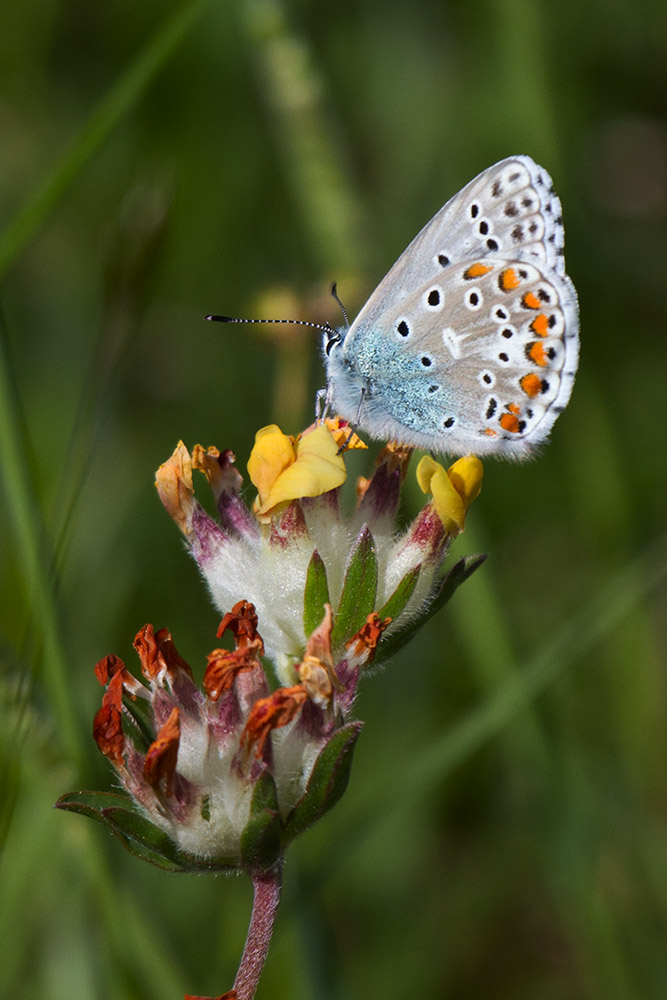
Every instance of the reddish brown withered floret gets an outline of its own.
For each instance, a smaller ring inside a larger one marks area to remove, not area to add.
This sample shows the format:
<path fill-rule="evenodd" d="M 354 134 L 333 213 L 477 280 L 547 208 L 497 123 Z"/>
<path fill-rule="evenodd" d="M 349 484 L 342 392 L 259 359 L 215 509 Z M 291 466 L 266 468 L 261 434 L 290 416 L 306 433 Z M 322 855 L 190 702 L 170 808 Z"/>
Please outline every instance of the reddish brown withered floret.
<path fill-rule="evenodd" d="M 241 600 L 234 605 L 231 612 L 226 613 L 223 617 L 217 631 L 217 635 L 220 639 L 226 631 L 230 631 L 234 637 L 237 649 L 243 648 L 249 644 L 259 642 L 259 655 L 264 655 L 264 645 L 257 630 L 258 618 L 253 604 L 245 600 Z"/>
<path fill-rule="evenodd" d="M 294 719 L 309 696 L 303 684 L 299 684 L 289 688 L 279 688 L 269 696 L 258 700 L 252 708 L 240 741 L 242 747 L 254 748 L 255 758 L 260 759 L 263 755 L 266 743 L 273 729 L 284 727 Z"/>
<path fill-rule="evenodd" d="M 144 676 L 149 680 L 159 675 L 161 671 L 165 671 L 172 677 L 179 671 L 183 671 L 192 679 L 192 671 L 188 663 L 181 657 L 176 648 L 169 630 L 164 627 L 155 633 L 152 625 L 146 624 L 137 634 L 133 644 L 139 655 Z"/>
<path fill-rule="evenodd" d="M 232 651 L 217 648 L 207 655 L 207 665 L 203 680 L 203 687 L 206 694 L 212 701 L 216 701 L 227 691 L 231 689 L 237 676 L 244 671 L 253 669 L 259 665 L 259 657 L 263 651 L 262 640 L 258 637 Z M 245 643 L 245 635 L 241 638 Z"/>
<path fill-rule="evenodd" d="M 174 707 L 165 723 L 160 729 L 154 742 L 149 748 L 146 754 L 143 772 L 145 780 L 157 791 L 163 778 L 165 779 L 165 791 L 168 798 L 171 794 L 173 777 L 176 767 L 180 737 L 179 708 Z"/>
<path fill-rule="evenodd" d="M 383 633 L 392 621 L 391 616 L 381 620 L 377 612 L 374 612 L 368 615 L 365 623 L 358 632 L 345 643 L 346 649 L 365 663 L 369 663 L 373 660 L 377 646 Z"/>
<path fill-rule="evenodd" d="M 115 766 L 122 767 L 124 762 L 123 756 L 124 740 L 122 725 L 122 703 L 124 663 L 117 658 L 113 657 L 116 669 L 108 684 L 107 690 L 104 694 L 101 707 L 95 715 L 93 726 L 93 736 L 101 752 L 112 761 Z M 96 673 L 99 679 L 104 670 L 102 666 L 106 661 L 100 661 L 96 668 Z"/>

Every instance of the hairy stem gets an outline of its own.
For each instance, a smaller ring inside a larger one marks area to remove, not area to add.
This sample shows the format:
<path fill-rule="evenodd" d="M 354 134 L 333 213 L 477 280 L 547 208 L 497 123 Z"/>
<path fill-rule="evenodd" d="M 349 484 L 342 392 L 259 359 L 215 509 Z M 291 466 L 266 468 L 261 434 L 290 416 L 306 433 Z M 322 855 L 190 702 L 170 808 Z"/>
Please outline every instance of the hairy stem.
<path fill-rule="evenodd" d="M 254 892 L 252 913 L 244 950 L 234 984 L 237 1000 L 253 1000 L 267 955 L 272 935 L 274 923 L 279 901 L 282 877 L 282 863 L 278 862 L 268 873 L 253 877 L 253 888 Z"/>

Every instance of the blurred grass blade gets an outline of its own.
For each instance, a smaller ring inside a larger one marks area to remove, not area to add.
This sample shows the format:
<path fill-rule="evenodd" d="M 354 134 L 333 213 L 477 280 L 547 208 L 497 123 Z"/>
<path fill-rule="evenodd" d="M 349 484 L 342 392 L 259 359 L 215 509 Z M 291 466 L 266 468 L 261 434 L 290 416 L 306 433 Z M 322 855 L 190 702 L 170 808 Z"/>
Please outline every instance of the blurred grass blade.
<path fill-rule="evenodd" d="M 575 662 L 590 654 L 593 647 L 610 634 L 639 603 L 667 580 L 667 535 L 656 540 L 649 550 L 623 568 L 604 586 L 600 588 L 592 600 L 559 631 L 550 644 L 521 670 L 506 681 L 496 693 L 440 738 L 411 756 L 402 768 L 394 767 L 390 786 L 383 787 L 378 798 L 368 802 L 366 834 L 376 834 L 383 822 L 398 819 L 398 814 L 408 812 L 461 764 L 495 737 L 523 711 Z M 360 849 L 366 838 L 363 834 L 356 845 Z"/>
<path fill-rule="evenodd" d="M 0 456 L 0 480 L 5 494 L 22 582 L 25 592 L 26 621 L 35 634 L 36 647 L 44 665 L 44 682 L 61 741 L 70 759 L 80 764 L 83 757 L 82 741 L 67 683 L 67 667 L 61 636 L 58 611 L 51 571 L 52 561 L 44 535 L 42 518 L 32 481 L 28 458 L 29 450 L 21 406 L 11 370 L 4 318 L 0 310 Z"/>
<path fill-rule="evenodd" d="M 59 618 L 52 580 L 53 555 L 46 540 L 42 513 L 36 500 L 27 457 L 30 452 L 18 394 L 12 372 L 4 323 L 0 315 L 0 453 L 2 457 L 1 479 L 8 501 L 26 595 L 26 605 L 38 632 L 37 646 L 42 650 L 45 684 L 60 736 L 70 758 L 81 763 L 83 750 L 72 704 L 68 695 L 65 654 L 60 634 Z M 168 20 L 109 91 L 60 162 L 0 235 L 0 279 L 59 203 L 80 172 L 143 92 L 185 35 L 209 0 L 193 0 Z"/>
<path fill-rule="evenodd" d="M 56 208 L 81 171 L 105 142 L 115 127 L 130 110 L 173 53 L 210 0 L 193 0 L 168 19 L 106 94 L 78 136 L 42 184 L 26 202 L 0 235 L 0 281 L 36 233 Z"/>
<path fill-rule="evenodd" d="M 291 186 L 295 204 L 301 215 L 303 229 L 309 240 L 313 256 L 325 273 L 337 275 L 362 268 L 366 253 L 364 227 L 358 222 L 363 216 L 363 208 L 355 194 L 354 186 L 331 113 L 328 80 L 321 71 L 320 60 L 305 36 L 293 28 L 291 5 L 278 0 L 245 0 L 237 7 L 245 25 L 261 84 L 261 92 L 269 112 L 276 146 L 283 158 L 285 182 Z"/>
<path fill-rule="evenodd" d="M 20 576 L 19 614 L 33 650 L 34 667 L 41 666 L 50 721 L 44 724 L 44 731 L 55 736 L 50 746 L 49 764 L 62 755 L 82 771 L 88 756 L 71 688 L 53 572 L 54 561 L 31 471 L 29 456 L 33 453 L 28 440 L 21 402 L 7 346 L 6 332 L 0 317 L 0 481 L 6 500 L 6 530 L 11 539 Z M 0 233 L 0 280 L 57 208 L 91 159 L 100 149 L 124 116 L 128 114 L 206 7 L 209 0 L 192 0 L 171 14 L 103 98 L 67 150 L 57 160 L 41 184 Z M 122 958 L 113 970 L 121 981 L 126 970 L 128 979 L 138 984 L 132 996 L 183 996 L 184 990 L 178 959 L 154 931 L 154 926 L 111 871 L 99 840 L 77 840 L 78 856 L 95 903 L 101 938 L 110 942 L 110 952 Z M 30 696 L 27 665 L 22 664 L 26 680 L 17 698 L 17 709 L 3 744 L 2 778 L 12 778 L 1 804 L 6 813 L 0 825 L 3 841 L 17 820 L 11 808 L 22 784 L 25 801 L 38 786 L 38 777 L 25 763 L 26 753 L 24 720 Z M 7 875 L 26 861 L 26 882 L 14 882 L 14 888 L 22 890 L 36 878 L 41 888 L 43 873 L 38 871 L 33 852 L 23 849 L 24 840 L 15 837 L 10 865 L 4 867 L 4 885 L 7 889 Z M 61 895 L 56 895 L 62 912 L 76 905 L 77 880 L 71 877 L 72 867 L 64 865 L 71 878 Z M 30 929 L 21 936 L 16 919 L 7 924 L 16 935 L 13 945 L 18 954 L 24 953 Z M 58 843 L 61 833 L 49 847 L 49 872 L 58 870 Z M 72 961 L 68 955 L 66 980 L 76 995 L 93 995 L 86 990 L 80 993 L 70 980 Z M 27 912 L 23 891 L 20 903 L 8 910 L 14 915 Z M 110 983 L 107 996 L 124 996 Z M 18 980 L 23 988 L 26 972 L 20 964 Z M 45 879 L 46 888 L 38 896 L 41 901 L 53 885 Z M 33 827 L 50 829 L 38 819 Z M 47 968 L 39 950 L 42 972 Z M 17 995 L 13 985 L 6 995 Z"/>

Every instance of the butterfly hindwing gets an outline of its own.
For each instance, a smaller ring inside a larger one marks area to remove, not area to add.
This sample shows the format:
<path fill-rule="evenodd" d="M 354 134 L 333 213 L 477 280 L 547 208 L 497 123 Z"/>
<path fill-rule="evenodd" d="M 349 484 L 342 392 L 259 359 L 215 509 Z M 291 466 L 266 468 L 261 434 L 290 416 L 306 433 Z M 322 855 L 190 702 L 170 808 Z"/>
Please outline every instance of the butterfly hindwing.
<path fill-rule="evenodd" d="M 527 157 L 513 157 L 486 170 L 453 197 L 419 233 L 373 293 L 348 332 L 339 351 L 331 351 L 329 370 L 335 404 L 343 416 L 354 420 L 363 388 L 360 427 L 376 437 L 393 437 L 410 444 L 454 454 L 469 452 L 525 456 L 541 443 L 570 396 L 578 355 L 578 314 L 575 290 L 564 272 L 563 231 L 560 204 L 547 173 Z"/>

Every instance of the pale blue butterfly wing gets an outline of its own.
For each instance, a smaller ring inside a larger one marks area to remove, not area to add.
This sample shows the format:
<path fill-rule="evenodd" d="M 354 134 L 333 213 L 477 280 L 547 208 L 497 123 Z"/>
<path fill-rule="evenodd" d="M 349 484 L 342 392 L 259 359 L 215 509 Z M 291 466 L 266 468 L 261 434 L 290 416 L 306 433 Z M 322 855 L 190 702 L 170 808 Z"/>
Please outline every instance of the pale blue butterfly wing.
<path fill-rule="evenodd" d="M 335 411 L 373 437 L 450 454 L 492 454 L 520 458 L 533 452 L 543 441 L 570 397 L 578 360 L 578 306 L 573 285 L 564 272 L 562 212 L 548 174 L 526 156 L 505 159 L 482 173 L 450 200 L 421 231 L 378 286 L 342 340 L 330 338 L 325 346 L 329 388 Z"/>

